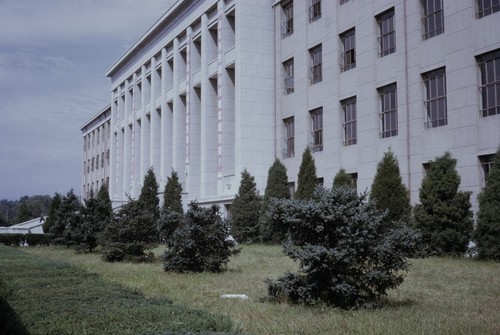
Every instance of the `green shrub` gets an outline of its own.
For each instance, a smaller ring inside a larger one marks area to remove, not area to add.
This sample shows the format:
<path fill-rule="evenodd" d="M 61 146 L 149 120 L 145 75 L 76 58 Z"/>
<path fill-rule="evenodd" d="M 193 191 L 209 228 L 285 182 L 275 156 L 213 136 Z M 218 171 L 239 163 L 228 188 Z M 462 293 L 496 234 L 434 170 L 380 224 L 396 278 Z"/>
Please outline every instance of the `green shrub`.
<path fill-rule="evenodd" d="M 392 229 L 386 229 L 386 213 L 379 211 L 371 201 L 367 201 L 364 194 L 358 196 L 355 190 L 348 186 L 342 186 L 331 190 L 317 189 L 313 198 L 309 200 L 273 200 L 271 204 L 272 219 L 288 227 L 290 232 L 290 241 L 284 245 L 284 252 L 293 259 L 299 261 L 299 273 L 289 273 L 275 281 L 268 280 L 268 300 L 279 302 L 283 301 L 296 304 L 313 304 L 320 302 L 343 308 L 351 308 L 374 303 L 390 289 L 395 288 L 403 282 L 403 271 L 408 269 L 407 256 L 413 253 L 419 236 L 410 228 L 400 225 Z"/>
<path fill-rule="evenodd" d="M 223 268 L 227 263 L 231 255 L 236 255 L 240 250 L 235 248 L 235 242 L 229 238 L 229 227 L 219 214 L 219 207 L 214 205 L 209 208 L 203 208 L 194 202 L 189 205 L 189 209 L 181 221 L 179 226 L 171 237 L 167 242 L 168 247 L 163 256 L 163 262 L 165 271 L 172 271 L 181 273 L 186 272 L 221 272 Z"/>

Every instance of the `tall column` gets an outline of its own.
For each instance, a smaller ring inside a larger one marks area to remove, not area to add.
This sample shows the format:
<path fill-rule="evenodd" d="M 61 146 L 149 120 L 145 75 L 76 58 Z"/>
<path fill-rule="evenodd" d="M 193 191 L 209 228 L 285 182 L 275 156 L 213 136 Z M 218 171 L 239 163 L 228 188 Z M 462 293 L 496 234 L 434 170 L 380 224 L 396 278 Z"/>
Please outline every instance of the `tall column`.
<path fill-rule="evenodd" d="M 150 165 L 153 169 L 156 175 L 158 182 L 161 183 L 160 157 L 161 133 L 161 103 L 158 107 L 157 101 L 161 88 L 161 68 L 157 69 L 156 56 L 151 61 L 151 88 L 152 96 L 151 101 L 150 124 Z"/>
<path fill-rule="evenodd" d="M 131 189 L 132 155 L 132 148 L 131 144 L 132 132 L 131 125 L 129 125 L 130 116 L 132 115 L 133 104 L 132 100 L 133 98 L 129 88 L 131 84 L 128 79 L 125 83 L 125 105 L 123 125 L 122 131 L 123 135 L 123 144 L 124 142 L 123 151 L 123 185 L 123 192 L 122 196 L 124 201 L 126 197 L 125 193 L 130 195 Z"/>
<path fill-rule="evenodd" d="M 141 185 L 148 169 L 150 168 L 149 157 L 150 159 L 150 109 L 147 108 L 151 106 L 150 99 L 151 94 L 150 91 L 150 86 L 147 79 L 147 70 L 144 64 L 141 71 L 142 90 L 141 92 L 142 96 L 141 100 L 142 104 L 139 116 L 140 118 L 140 160 L 139 183 Z"/>
<path fill-rule="evenodd" d="M 186 120 L 185 111 L 186 109 L 185 102 L 186 104 L 185 95 L 179 95 L 180 91 L 179 83 L 186 77 L 184 60 L 179 49 L 179 40 L 177 37 L 174 41 L 174 46 L 173 50 L 174 54 L 174 65 L 173 78 L 174 82 L 173 89 L 173 150 L 172 154 L 173 168 L 178 174 L 182 184 L 185 180 L 185 153 L 186 149 L 185 144 L 185 135 L 186 131 L 185 126 L 185 118 Z"/>
<path fill-rule="evenodd" d="M 200 164 L 201 174 L 201 197 L 215 196 L 217 193 L 217 85 L 217 75 L 213 78 L 209 78 L 208 69 L 209 64 L 217 60 L 217 31 L 208 31 L 208 17 L 204 13 L 201 18 L 201 101 L 201 126 Z"/>
<path fill-rule="evenodd" d="M 162 58 L 162 62 L 161 69 L 162 67 L 161 108 L 161 143 L 160 148 L 161 174 L 162 188 L 166 183 L 167 178 L 170 174 L 172 169 L 172 154 L 173 150 L 172 131 L 172 124 L 173 114 L 171 109 L 167 104 L 167 94 L 168 84 L 172 79 L 172 74 L 167 63 L 167 50 L 163 47 L 161 56 Z"/>

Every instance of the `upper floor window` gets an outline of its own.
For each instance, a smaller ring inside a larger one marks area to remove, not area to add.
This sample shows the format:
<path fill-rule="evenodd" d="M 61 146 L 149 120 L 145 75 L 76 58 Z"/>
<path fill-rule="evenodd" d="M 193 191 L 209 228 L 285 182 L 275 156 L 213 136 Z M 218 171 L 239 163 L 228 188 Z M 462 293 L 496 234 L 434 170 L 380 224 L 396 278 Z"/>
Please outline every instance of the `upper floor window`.
<path fill-rule="evenodd" d="M 355 30 L 354 28 L 340 34 L 340 38 L 342 46 L 341 63 L 341 72 L 346 71 L 350 69 L 355 68 L 356 64 L 355 53 Z"/>
<path fill-rule="evenodd" d="M 426 96 L 425 104 L 426 112 L 426 127 L 437 127 L 447 125 L 447 108 L 446 85 L 446 76 L 445 67 L 422 74 L 423 81 L 424 81 Z"/>
<path fill-rule="evenodd" d="M 379 88 L 378 91 L 380 99 L 380 108 L 381 130 L 380 136 L 384 138 L 398 135 L 398 124 L 397 101 L 397 87 L 395 83 Z"/>
<path fill-rule="evenodd" d="M 322 46 L 321 44 L 309 50 L 311 62 L 310 73 L 310 80 L 311 84 L 314 84 L 322 81 Z"/>
<path fill-rule="evenodd" d="M 351 0 L 340 0 L 340 5 L 342 5 L 350 1 Z"/>
<path fill-rule="evenodd" d="M 483 117 L 495 115 L 500 115 L 500 49 L 476 57 L 481 75 L 480 91 L 481 93 L 481 114 Z"/>
<path fill-rule="evenodd" d="M 500 11 L 500 0 L 477 0 L 477 4 L 478 8 L 477 17 L 480 18 L 487 16 L 496 12 Z"/>
<path fill-rule="evenodd" d="M 323 108 L 321 107 L 310 111 L 311 127 L 311 133 L 310 146 L 312 152 L 323 151 Z"/>
<path fill-rule="evenodd" d="M 390 54 L 396 51 L 395 29 L 394 22 L 394 8 L 393 8 L 377 16 L 376 18 L 379 28 L 379 36 L 378 40 L 379 48 L 379 56 L 382 57 Z"/>
<path fill-rule="evenodd" d="M 290 117 L 288 118 L 283 120 L 284 124 L 285 137 L 284 140 L 283 157 L 285 158 L 294 157 L 294 117 Z"/>
<path fill-rule="evenodd" d="M 309 0 L 309 21 L 311 22 L 316 20 L 320 18 L 321 16 L 321 0 Z"/>
<path fill-rule="evenodd" d="M 283 61 L 284 81 L 284 90 L 285 94 L 289 94 L 294 92 L 294 62 L 293 58 L 292 58 L 284 62 Z"/>
<path fill-rule="evenodd" d="M 292 34 L 293 34 L 293 28 L 294 30 L 293 21 L 293 0 L 288 0 L 290 1 L 283 1 L 282 4 L 282 27 L 281 31 L 282 35 L 282 38 L 284 38 Z"/>
<path fill-rule="evenodd" d="M 444 18 L 443 5 L 442 0 L 421 0 L 423 12 L 422 22 L 423 28 L 423 39 L 428 39 L 438 35 L 444 33 Z"/>
<path fill-rule="evenodd" d="M 495 154 L 490 154 L 488 155 L 483 155 L 478 157 L 483 171 L 483 186 L 486 182 L 486 180 L 490 171 L 493 166 L 495 158 Z"/>
<path fill-rule="evenodd" d="M 344 139 L 343 143 L 345 146 L 357 144 L 357 130 L 356 107 L 356 97 L 352 97 L 341 101 L 342 110 L 343 114 L 343 121 Z"/>

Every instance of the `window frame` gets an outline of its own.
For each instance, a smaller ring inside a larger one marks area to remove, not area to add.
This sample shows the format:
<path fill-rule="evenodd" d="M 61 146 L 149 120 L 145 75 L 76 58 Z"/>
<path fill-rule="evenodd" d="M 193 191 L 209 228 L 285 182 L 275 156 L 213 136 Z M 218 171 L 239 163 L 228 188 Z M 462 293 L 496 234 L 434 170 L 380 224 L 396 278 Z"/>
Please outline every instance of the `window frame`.
<path fill-rule="evenodd" d="M 434 128 L 448 125 L 447 110 L 447 100 L 446 77 L 446 67 L 442 67 L 422 74 L 425 91 L 425 96 L 424 105 L 426 112 L 426 119 L 425 124 L 426 128 Z M 441 111 L 441 107 L 445 109 Z"/>
<path fill-rule="evenodd" d="M 380 110 L 379 114 L 380 118 L 380 138 L 386 138 L 396 136 L 398 135 L 398 113 L 397 90 L 397 83 L 391 83 L 391 84 L 378 88 Z"/>
<path fill-rule="evenodd" d="M 281 63 L 283 64 L 284 87 L 284 92 L 286 95 L 290 94 L 294 92 L 294 59 L 293 57 Z"/>
<path fill-rule="evenodd" d="M 310 148 L 312 152 L 316 152 L 323 151 L 323 107 L 319 107 L 309 111 L 311 129 Z"/>
<path fill-rule="evenodd" d="M 294 22 L 293 18 L 294 14 L 293 7 L 293 0 L 289 0 L 287 1 L 283 1 L 281 4 L 282 11 L 281 34 L 282 39 L 283 39 L 293 34 L 294 30 Z"/>
<path fill-rule="evenodd" d="M 345 31 L 339 35 L 341 43 L 341 72 L 347 71 L 356 67 L 356 54 L 355 31 L 355 27 Z"/>
<path fill-rule="evenodd" d="M 319 44 L 314 47 L 309 49 L 310 61 L 310 84 L 313 85 L 318 83 L 322 81 L 322 44 Z"/>
<path fill-rule="evenodd" d="M 475 57 L 479 68 L 480 80 L 479 90 L 480 94 L 480 113 L 482 117 L 494 116 L 495 115 L 500 115 L 500 48 Z"/>
<path fill-rule="evenodd" d="M 491 15 L 495 13 L 500 11 L 500 0 L 477 0 L 476 2 L 477 8 L 476 17 L 479 19 L 489 15 Z M 485 1 L 490 1 L 490 7 L 485 8 L 484 3 L 485 5 Z"/>
<path fill-rule="evenodd" d="M 340 101 L 343 117 L 343 124 L 342 122 L 343 130 L 343 145 L 348 146 L 357 144 L 357 123 L 356 100 L 356 96 L 354 96 Z"/>
<path fill-rule="evenodd" d="M 443 0 L 421 0 L 422 14 L 422 38 L 426 40 L 439 35 L 443 34 L 445 31 L 444 15 Z M 441 25 L 439 25 L 438 20 L 440 21 Z"/>
<path fill-rule="evenodd" d="M 377 24 L 379 28 L 378 46 L 379 48 L 379 57 L 383 57 L 391 54 L 396 52 L 396 34 L 394 18 L 395 18 L 395 11 L 394 6 L 388 10 L 376 16 Z"/>
<path fill-rule="evenodd" d="M 313 22 L 321 18 L 321 0 L 309 0 L 309 22 Z"/>
<path fill-rule="evenodd" d="M 284 135 L 284 137 L 283 158 L 290 158 L 295 156 L 294 153 L 294 139 L 295 137 L 294 116 L 293 116 L 283 119 L 284 129 L 285 134 Z"/>

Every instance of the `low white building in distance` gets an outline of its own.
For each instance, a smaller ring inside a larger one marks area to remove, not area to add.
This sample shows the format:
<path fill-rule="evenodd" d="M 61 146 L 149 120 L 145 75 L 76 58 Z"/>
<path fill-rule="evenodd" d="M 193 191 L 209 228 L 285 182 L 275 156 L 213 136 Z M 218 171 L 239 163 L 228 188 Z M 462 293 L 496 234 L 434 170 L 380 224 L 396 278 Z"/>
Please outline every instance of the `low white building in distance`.
<path fill-rule="evenodd" d="M 109 185 L 109 174 L 111 157 L 110 156 L 111 111 L 110 104 L 94 116 L 84 124 L 80 128 L 83 138 L 82 179 L 81 196 L 83 200 L 88 199 L 92 194 L 96 195 L 102 185 Z"/>
<path fill-rule="evenodd" d="M 110 162 L 109 174 L 110 196 L 115 203 L 126 201 L 128 195 L 138 197 L 146 170 L 153 167 L 162 190 L 172 171 L 178 172 L 184 191 L 184 204 L 194 199 L 203 204 L 215 203 L 229 205 L 238 190 L 241 172 L 246 169 L 255 177 L 260 194 L 264 193 L 268 169 L 277 156 L 286 165 L 291 188 L 295 188 L 303 151 L 308 146 L 313 152 L 320 184 L 329 187 L 341 166 L 356 179 L 358 191 L 369 190 L 379 161 L 390 147 L 397 155 L 403 179 L 410 191 L 412 203 L 418 203 L 418 192 L 428 162 L 448 151 L 457 159 L 457 168 L 462 180 L 461 189 L 472 191 L 471 202 L 477 207 L 476 198 L 484 182 L 492 157 L 500 143 L 500 8 L 498 1 L 472 0 L 253 0 L 179 0 L 105 73 L 111 80 Z M 86 191 L 92 188 L 97 179 L 85 179 Z M 96 152 L 85 156 L 87 164 L 84 174 L 89 172 L 89 158 L 97 156 Z"/>

